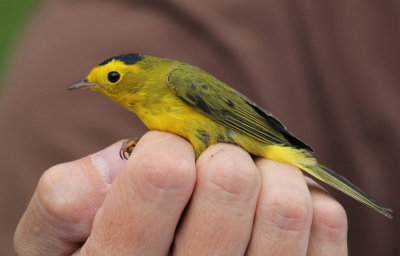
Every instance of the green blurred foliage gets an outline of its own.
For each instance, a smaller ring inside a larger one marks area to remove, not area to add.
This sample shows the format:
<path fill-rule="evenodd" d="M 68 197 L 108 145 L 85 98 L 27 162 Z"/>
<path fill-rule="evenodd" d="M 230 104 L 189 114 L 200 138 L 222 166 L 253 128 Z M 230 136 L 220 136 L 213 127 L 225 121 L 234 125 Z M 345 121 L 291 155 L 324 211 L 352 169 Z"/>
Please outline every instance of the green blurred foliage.
<path fill-rule="evenodd" d="M 18 36 L 21 29 L 29 17 L 31 12 L 33 8 L 38 2 L 38 0 L 0 0 L 0 91 L 4 76 L 4 75 L 7 70 L 7 61 L 10 56 L 10 53 L 15 50 L 15 46 L 18 42 Z"/>

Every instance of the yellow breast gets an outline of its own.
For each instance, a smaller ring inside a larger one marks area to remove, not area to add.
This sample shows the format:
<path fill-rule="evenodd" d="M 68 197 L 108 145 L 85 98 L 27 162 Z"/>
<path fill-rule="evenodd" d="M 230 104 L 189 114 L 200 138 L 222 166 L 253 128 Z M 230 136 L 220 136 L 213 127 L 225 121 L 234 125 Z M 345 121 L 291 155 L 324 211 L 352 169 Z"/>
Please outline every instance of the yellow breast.
<path fill-rule="evenodd" d="M 193 132 L 199 129 L 204 129 L 204 127 L 215 126 L 216 123 L 203 114 L 195 110 L 183 102 L 174 94 L 171 92 L 163 95 L 163 96 L 156 99 L 143 96 L 145 95 L 136 94 L 133 100 L 135 100 L 135 104 L 128 107 L 131 111 L 137 114 L 141 120 L 149 129 L 172 132 L 188 139 L 192 136 Z M 141 100 L 145 98 L 147 100 Z"/>

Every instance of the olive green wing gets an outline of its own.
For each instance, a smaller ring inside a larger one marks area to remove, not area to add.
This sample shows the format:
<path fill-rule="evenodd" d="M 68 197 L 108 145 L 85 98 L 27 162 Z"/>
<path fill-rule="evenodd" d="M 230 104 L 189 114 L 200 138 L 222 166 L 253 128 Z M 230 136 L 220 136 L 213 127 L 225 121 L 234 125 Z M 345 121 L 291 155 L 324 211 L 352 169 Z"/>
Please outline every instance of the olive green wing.
<path fill-rule="evenodd" d="M 190 66 L 185 67 L 172 70 L 169 74 L 167 80 L 169 85 L 175 92 L 178 97 L 184 102 L 219 123 L 248 135 L 267 144 L 274 144 L 287 145 L 312 151 L 311 147 L 307 145 L 289 133 L 281 122 L 270 113 L 259 107 L 253 102 L 246 97 L 209 74 L 197 68 Z"/>

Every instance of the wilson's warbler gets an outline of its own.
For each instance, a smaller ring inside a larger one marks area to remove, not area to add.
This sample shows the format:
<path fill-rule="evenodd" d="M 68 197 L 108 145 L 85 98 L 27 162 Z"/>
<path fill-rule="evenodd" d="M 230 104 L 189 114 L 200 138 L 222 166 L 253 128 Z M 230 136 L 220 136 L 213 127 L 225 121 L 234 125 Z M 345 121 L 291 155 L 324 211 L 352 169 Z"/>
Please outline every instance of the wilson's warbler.
<path fill-rule="evenodd" d="M 196 67 L 176 61 L 137 54 L 126 54 L 107 59 L 91 70 L 86 79 L 72 85 L 69 89 L 87 88 L 93 91 L 100 92 L 119 104 L 135 113 L 149 129 L 165 131 L 177 134 L 189 140 L 193 147 L 197 158 L 208 146 L 220 142 L 232 143 L 240 146 L 251 154 L 291 164 L 332 186 L 357 200 L 373 208 L 387 217 L 392 218 L 391 214 L 392 210 L 363 191 L 355 186 L 345 178 L 319 164 L 311 154 L 311 147 L 292 135 L 279 120 L 243 95 L 204 71 Z"/>

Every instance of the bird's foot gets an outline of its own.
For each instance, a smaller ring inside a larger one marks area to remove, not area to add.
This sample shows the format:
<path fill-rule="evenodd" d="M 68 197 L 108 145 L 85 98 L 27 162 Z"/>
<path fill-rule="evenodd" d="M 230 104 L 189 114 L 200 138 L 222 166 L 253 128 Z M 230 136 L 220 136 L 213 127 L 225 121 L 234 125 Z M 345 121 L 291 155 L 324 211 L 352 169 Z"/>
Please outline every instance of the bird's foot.
<path fill-rule="evenodd" d="M 135 137 L 136 138 L 130 139 L 126 139 L 121 146 L 119 153 L 121 159 L 127 160 L 133 151 L 134 148 L 139 140 L 139 139 Z"/>

